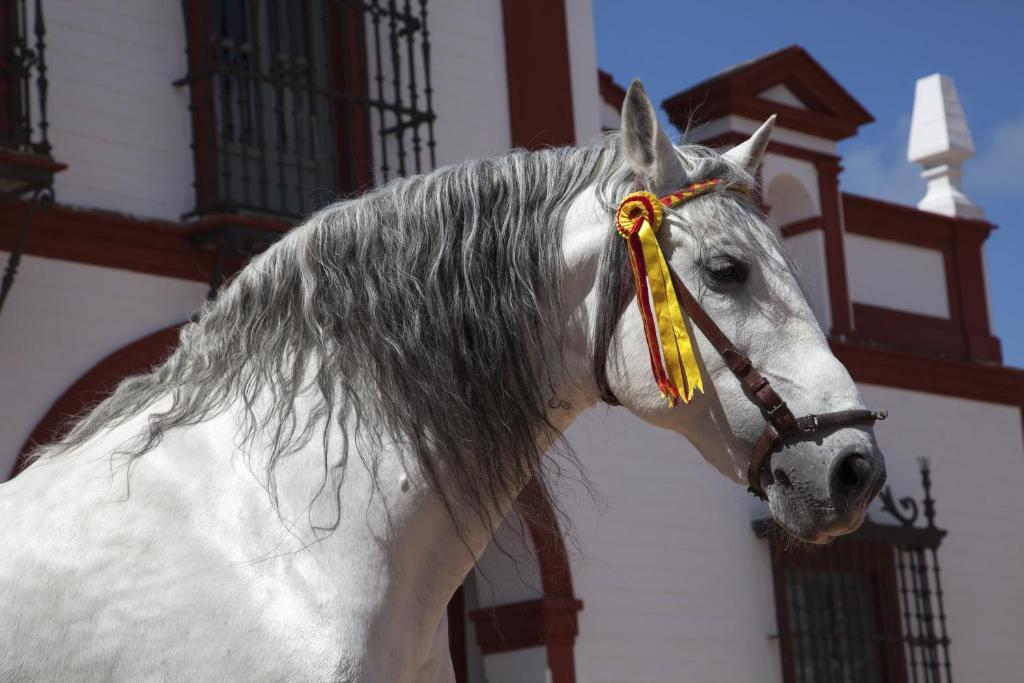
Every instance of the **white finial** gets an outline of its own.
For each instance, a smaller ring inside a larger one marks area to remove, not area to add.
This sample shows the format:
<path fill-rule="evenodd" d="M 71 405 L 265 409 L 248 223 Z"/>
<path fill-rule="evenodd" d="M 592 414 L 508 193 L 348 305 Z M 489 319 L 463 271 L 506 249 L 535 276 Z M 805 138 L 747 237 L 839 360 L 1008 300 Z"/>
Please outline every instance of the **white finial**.
<path fill-rule="evenodd" d="M 916 86 L 907 159 L 913 163 L 920 163 L 924 168 L 921 176 L 927 180 L 927 193 L 917 205 L 920 209 L 945 215 L 969 218 L 984 218 L 983 210 L 975 204 L 961 191 L 962 163 L 974 155 L 974 146 L 952 77 L 936 73 L 918 80 Z"/>

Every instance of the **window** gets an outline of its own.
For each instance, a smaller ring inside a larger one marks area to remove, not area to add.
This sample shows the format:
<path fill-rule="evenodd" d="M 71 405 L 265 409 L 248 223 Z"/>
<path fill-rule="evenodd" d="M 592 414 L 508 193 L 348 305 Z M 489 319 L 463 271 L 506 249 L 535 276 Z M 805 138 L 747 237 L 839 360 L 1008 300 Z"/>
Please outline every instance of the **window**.
<path fill-rule="evenodd" d="M 919 508 L 914 498 L 901 498 L 898 507 L 889 489 L 880 494 L 884 508 L 899 524 L 878 524 L 869 520 L 856 532 L 826 547 L 789 547 L 782 538 L 770 538 L 779 645 L 785 683 L 905 683 L 913 680 L 940 683 L 951 680 L 950 660 L 937 549 L 945 533 L 934 526 L 934 502 L 930 497 L 930 475 L 926 465 L 921 465 L 925 496 L 921 508 L 927 520 L 924 527 L 915 526 Z M 766 534 L 767 525 L 759 522 L 755 527 Z"/>
<path fill-rule="evenodd" d="M 342 195 L 354 193 L 398 175 L 429 170 L 435 162 L 425 1 L 293 0 L 184 0 L 189 72 L 178 84 L 190 86 L 197 214 L 250 213 L 290 219 L 302 215 Z"/>

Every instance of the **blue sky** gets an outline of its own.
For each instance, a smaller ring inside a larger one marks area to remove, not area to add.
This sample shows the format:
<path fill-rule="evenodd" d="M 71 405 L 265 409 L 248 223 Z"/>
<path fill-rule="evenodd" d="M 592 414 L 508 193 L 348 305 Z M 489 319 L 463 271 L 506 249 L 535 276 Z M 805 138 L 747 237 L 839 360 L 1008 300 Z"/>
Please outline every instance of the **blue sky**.
<path fill-rule="evenodd" d="M 656 0 L 594 0 L 598 63 L 624 85 L 640 76 L 656 103 L 729 66 L 795 43 L 805 48 L 876 118 L 854 138 L 840 143 L 844 169 L 839 181 L 846 191 L 913 205 L 925 194 L 919 169 L 905 160 L 915 80 L 938 71 L 954 78 L 976 147 L 976 157 L 965 164 L 964 191 L 985 210 L 987 219 L 998 226 L 985 246 L 995 335 L 1002 339 L 1005 363 L 1024 368 L 1024 133 L 1024 3 L 1014 0 L 930 1 L 907 0 L 836 2 L 780 0 L 770 3 L 741 0 L 719 3 Z"/>

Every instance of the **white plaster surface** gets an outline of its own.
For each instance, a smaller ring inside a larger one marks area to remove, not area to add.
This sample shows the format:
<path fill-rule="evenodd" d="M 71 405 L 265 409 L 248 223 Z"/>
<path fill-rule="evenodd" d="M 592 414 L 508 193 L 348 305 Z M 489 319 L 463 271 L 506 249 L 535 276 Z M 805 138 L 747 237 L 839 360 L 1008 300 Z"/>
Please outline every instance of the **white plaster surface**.
<path fill-rule="evenodd" d="M 766 636 L 774 631 L 774 607 L 767 545 L 754 538 L 749 521 L 763 510 L 762 505 L 708 466 L 683 438 L 647 425 L 622 410 L 599 408 L 588 411 L 568 433 L 599 498 L 593 502 L 576 486 L 560 497 L 573 520 L 582 550 L 574 558 L 574 589 L 583 602 L 575 654 L 579 682 L 778 681 L 780 670 L 774 644 Z"/>
<path fill-rule="evenodd" d="M 950 318 L 944 257 L 940 251 L 849 233 L 845 233 L 844 241 L 849 292 L 852 301 L 942 318 Z"/>
<path fill-rule="evenodd" d="M 918 204 L 918 208 L 946 215 L 982 219 L 985 213 L 963 193 L 961 185 L 963 162 L 974 155 L 974 145 L 953 79 L 948 76 L 936 73 L 918 80 L 916 84 L 907 157 L 909 161 L 922 164 L 924 170 L 921 176 L 927 180 L 927 192 Z"/>
<path fill-rule="evenodd" d="M 825 258 L 824 236 L 822 230 L 814 230 L 785 238 L 784 242 L 799 267 L 799 276 L 807 296 L 810 307 L 823 330 L 827 332 L 831 329 L 832 321 L 829 295 L 827 266 Z"/>
<path fill-rule="evenodd" d="M 758 93 L 758 97 L 762 99 L 800 109 L 807 110 L 806 104 L 801 100 L 788 88 L 783 84 L 780 83 L 765 90 Z"/>
<path fill-rule="evenodd" d="M 187 88 L 176 88 L 171 83 L 186 74 L 185 38 L 181 3 L 162 0 L 89 0 L 47 0 L 46 7 L 50 134 L 55 158 L 70 166 L 56 176 L 55 188 L 59 202 L 108 209 L 130 214 L 175 220 L 194 207 L 191 132 Z"/>
<path fill-rule="evenodd" d="M 753 536 L 749 520 L 765 515 L 763 505 L 710 469 L 682 438 L 644 424 L 621 409 L 598 408 L 586 413 L 568 433 L 601 500 L 592 504 L 574 488 L 563 500 L 576 526 L 581 549 L 573 558 L 576 596 L 584 601 L 575 653 L 580 682 L 781 681 L 777 641 L 768 638 L 777 631 L 767 543 Z M 876 428 L 896 494 L 921 496 L 917 457 L 931 458 L 939 525 L 950 531 L 940 551 L 955 680 L 990 681 L 1014 680 L 1024 661 L 1016 628 L 1024 619 L 1024 596 L 1018 586 L 1024 559 L 1024 500 L 1017 493 L 1024 474 L 1021 415 L 1018 408 L 867 385 L 861 387 L 867 405 L 888 408 L 892 416 Z M 875 520 L 886 521 L 876 508 Z"/>
<path fill-rule="evenodd" d="M 539 599 L 544 596 L 538 562 L 528 529 L 523 527 L 518 515 L 513 511 L 510 519 L 503 523 L 496 533 L 494 538 L 478 562 L 474 573 L 475 587 L 479 604 L 483 606 L 493 606 Z"/>
<path fill-rule="evenodd" d="M 566 0 L 565 4 L 572 87 L 572 94 L 576 141 L 582 143 L 595 137 L 601 133 L 602 127 L 601 106 L 602 102 L 598 86 L 596 46 L 592 6 L 592 0 Z"/>
<path fill-rule="evenodd" d="M 862 390 L 867 405 L 889 408 L 891 417 L 875 429 L 885 454 L 892 489 L 902 495 L 920 495 L 917 459 L 924 456 L 931 460 L 938 526 L 949 531 L 939 551 L 953 669 L 953 681 L 1017 681 L 1024 664 L 1024 648 L 1020 647 L 1019 625 L 1024 619 L 1024 594 L 1019 587 L 1024 565 L 1024 501 L 1019 492 L 1024 476 L 1021 409 L 1015 407 L 866 385 Z"/>
<path fill-rule="evenodd" d="M 601 125 L 603 130 L 618 130 L 621 126 L 621 114 L 619 110 L 613 106 L 602 100 L 601 105 Z"/>
<path fill-rule="evenodd" d="M 817 170 L 811 162 L 770 152 L 765 155 L 761 170 L 761 184 L 765 194 L 765 199 L 771 210 L 771 218 L 780 226 L 792 222 L 821 214 L 821 201 Z"/>
<path fill-rule="evenodd" d="M 765 122 L 734 115 L 728 115 L 691 128 L 685 137 L 687 141 L 699 143 L 703 140 L 709 139 L 730 131 L 739 132 L 749 136 Z M 792 130 L 776 125 L 772 133 L 772 141 L 789 144 L 813 151 L 837 155 L 837 148 L 834 141 L 827 139 Z"/>
<path fill-rule="evenodd" d="M 492 654 L 483 656 L 483 666 L 487 678 L 485 683 L 547 683 L 551 680 L 547 665 L 547 650 L 543 647 L 534 647 Z M 576 680 L 582 683 L 583 679 L 578 676 Z"/>
<path fill-rule="evenodd" d="M 433 102 L 436 115 L 435 131 L 438 167 L 467 159 L 491 156 L 507 151 L 511 145 L 506 76 L 504 35 L 501 0 L 432 0 L 429 5 L 434 97 Z"/>
<path fill-rule="evenodd" d="M 151 333 L 187 319 L 204 300 L 207 288 L 203 283 L 179 280 L 57 260 L 25 256 L 0 318 L 0 433 L 0 479 L 6 477 L 26 439 L 57 398 L 96 363 L 123 346 Z M 0 251 L 0 262 L 6 262 L 7 254 Z"/>

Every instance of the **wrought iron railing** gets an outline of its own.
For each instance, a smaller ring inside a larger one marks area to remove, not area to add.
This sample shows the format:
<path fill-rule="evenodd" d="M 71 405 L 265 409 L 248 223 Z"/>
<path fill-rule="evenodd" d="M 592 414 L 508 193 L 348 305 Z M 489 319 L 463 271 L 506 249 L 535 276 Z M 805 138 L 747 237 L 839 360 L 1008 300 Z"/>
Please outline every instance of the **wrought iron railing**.
<path fill-rule="evenodd" d="M 880 495 L 883 510 L 894 518 L 897 524 L 879 524 L 869 520 L 856 532 L 824 547 L 790 546 L 782 536 L 770 534 L 771 525 L 763 521 L 755 522 L 755 531 L 771 539 L 778 634 L 785 683 L 951 683 L 952 675 L 941 578 L 937 550 L 946 532 L 936 527 L 929 466 L 922 460 L 921 471 L 924 496 L 920 503 L 909 496 L 896 500 L 888 487 Z M 923 513 L 924 525 L 917 525 Z"/>
<path fill-rule="evenodd" d="M 49 206 L 54 202 L 53 185 L 54 174 L 66 167 L 52 159 L 48 131 L 47 108 L 48 84 L 45 50 L 46 30 L 41 0 L 0 0 L 0 121 L 0 200 L 25 199 L 27 203 L 12 243 L 5 248 L 9 253 L 0 282 L 0 310 L 6 301 L 14 282 L 27 241 L 36 208 Z"/>
<path fill-rule="evenodd" d="M 45 56 L 45 26 L 41 0 L 0 0 L 0 27 L 3 43 L 0 55 L 0 148 L 13 151 L 48 157 L 52 150 L 48 139 L 47 100 L 48 83 Z"/>
<path fill-rule="evenodd" d="M 290 219 L 306 213 L 335 198 L 356 192 L 399 175 L 428 170 L 435 164 L 427 0 L 190 0 L 184 0 L 189 72 L 178 84 L 190 87 L 197 215 L 216 213 L 253 213 Z"/>

